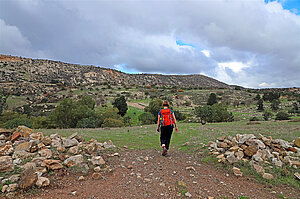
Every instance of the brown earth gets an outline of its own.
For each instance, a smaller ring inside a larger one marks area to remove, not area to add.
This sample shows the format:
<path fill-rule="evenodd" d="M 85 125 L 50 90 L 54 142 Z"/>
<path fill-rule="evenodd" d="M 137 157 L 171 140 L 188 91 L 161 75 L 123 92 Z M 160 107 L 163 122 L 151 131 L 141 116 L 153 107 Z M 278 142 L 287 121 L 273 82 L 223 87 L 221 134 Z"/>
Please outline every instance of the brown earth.
<path fill-rule="evenodd" d="M 227 173 L 211 165 L 201 163 L 196 156 L 178 151 L 170 151 L 170 157 L 165 157 L 161 156 L 161 151 L 153 150 L 134 150 L 124 149 L 119 152 L 120 157 L 116 156 L 112 157 L 107 154 L 103 156 L 107 163 L 113 171 L 105 174 L 98 180 L 93 180 L 91 173 L 85 177 L 85 181 L 78 181 L 78 177 L 82 174 L 68 171 L 64 171 L 56 172 L 51 178 L 51 183 L 50 187 L 41 190 L 36 194 L 25 192 L 19 195 L 20 198 L 65 198 L 90 198 L 88 199 L 98 198 L 185 198 L 185 196 L 180 195 L 176 185 L 178 181 L 183 181 L 186 185 L 185 190 L 189 192 L 192 196 L 191 198 L 206 198 L 210 197 L 219 198 L 240 198 L 240 196 L 246 196 L 252 199 L 262 199 L 281 198 L 280 194 L 290 198 L 300 198 L 300 192 L 294 188 L 281 186 L 281 187 L 260 184 L 247 177 L 235 177 L 232 172 Z M 131 169 L 127 168 L 130 164 L 134 167 Z M 71 193 L 76 191 L 75 196 Z M 193 167 L 188 170 L 187 167 Z"/>

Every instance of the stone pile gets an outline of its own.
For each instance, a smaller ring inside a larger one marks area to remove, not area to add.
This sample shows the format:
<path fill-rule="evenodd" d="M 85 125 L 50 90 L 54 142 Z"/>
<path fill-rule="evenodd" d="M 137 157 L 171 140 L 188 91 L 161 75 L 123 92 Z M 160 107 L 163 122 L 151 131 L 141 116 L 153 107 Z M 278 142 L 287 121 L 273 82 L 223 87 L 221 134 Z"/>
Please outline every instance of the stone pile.
<path fill-rule="evenodd" d="M 273 179 L 275 177 L 268 173 L 266 173 L 261 163 L 269 163 L 271 166 L 282 167 L 285 165 L 290 166 L 296 168 L 300 168 L 300 138 L 297 138 L 291 143 L 281 139 L 274 139 L 271 137 L 266 137 L 260 134 L 256 136 L 252 134 L 238 134 L 235 136 L 222 136 L 217 138 L 216 142 L 211 141 L 208 143 L 208 147 L 211 153 L 217 157 L 218 161 L 226 163 L 233 164 L 240 161 L 248 161 L 253 166 L 257 173 L 261 173 L 263 178 L 269 179 Z M 243 176 L 239 168 L 234 167 L 233 171 L 236 176 Z M 295 173 L 295 177 L 299 179 L 299 173 Z"/>
<path fill-rule="evenodd" d="M 65 169 L 76 166 L 81 168 L 82 173 L 86 174 L 95 167 L 93 176 L 94 175 L 100 175 L 101 168 L 105 168 L 105 161 L 101 156 L 103 149 L 116 148 L 111 141 L 102 143 L 100 143 L 93 139 L 85 143 L 83 137 L 75 133 L 67 138 L 65 138 L 58 134 L 52 134 L 49 136 L 44 136 L 42 132 L 37 132 L 25 126 L 19 126 L 14 132 L 4 129 L 0 129 L 0 177 L 1 193 L 10 194 L 20 189 L 27 189 L 35 186 L 39 188 L 50 185 L 50 179 L 46 178 L 48 172 L 55 172 L 56 170 Z"/>

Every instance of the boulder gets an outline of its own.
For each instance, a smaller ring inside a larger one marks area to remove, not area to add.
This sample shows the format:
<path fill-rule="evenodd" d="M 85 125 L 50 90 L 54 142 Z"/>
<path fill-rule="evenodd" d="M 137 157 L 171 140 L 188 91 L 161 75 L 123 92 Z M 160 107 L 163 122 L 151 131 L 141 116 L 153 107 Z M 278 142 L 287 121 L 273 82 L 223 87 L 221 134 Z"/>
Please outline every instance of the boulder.
<path fill-rule="evenodd" d="M 76 156 L 72 156 L 67 159 L 64 161 L 64 165 L 68 166 L 66 167 L 71 167 L 77 165 L 77 164 L 81 164 L 83 161 L 83 156 L 81 155 L 74 155 Z"/>
<path fill-rule="evenodd" d="M 243 175 L 242 171 L 238 168 L 237 167 L 233 167 L 233 172 L 235 176 L 243 176 Z"/>
<path fill-rule="evenodd" d="M 257 151 L 256 154 L 255 153 L 252 157 L 255 161 L 260 162 L 262 162 L 263 161 L 262 156 L 262 152 L 261 151 Z"/>
<path fill-rule="evenodd" d="M 78 146 L 74 146 L 69 149 L 69 153 L 71 153 L 75 155 L 78 154 L 79 148 Z"/>
<path fill-rule="evenodd" d="M 100 156 L 93 156 L 91 160 L 92 164 L 95 165 L 104 165 L 105 163 L 104 159 Z"/>
<path fill-rule="evenodd" d="M 295 146 L 300 148 L 300 138 L 296 138 L 294 141 L 294 144 Z"/>
<path fill-rule="evenodd" d="M 241 148 L 237 145 L 232 147 L 228 150 L 230 151 L 234 151 L 235 152 L 239 150 Z"/>
<path fill-rule="evenodd" d="M 238 160 L 240 160 L 244 157 L 244 153 L 242 151 L 239 151 L 235 152 L 235 155 Z"/>
<path fill-rule="evenodd" d="M 61 140 L 59 139 L 54 139 L 53 141 L 52 139 L 51 146 L 55 148 L 62 146 Z"/>
<path fill-rule="evenodd" d="M 14 170 L 14 166 L 12 161 L 12 157 L 10 156 L 1 156 L 0 159 L 0 172 L 10 172 Z"/>
<path fill-rule="evenodd" d="M 226 157 L 228 158 L 226 158 L 229 163 L 231 164 L 239 161 L 238 160 L 235 156 L 236 155 L 232 154 L 228 156 Z"/>
<path fill-rule="evenodd" d="M 16 191 L 19 187 L 20 186 L 16 183 L 13 183 L 12 185 L 11 183 L 7 189 L 7 192 L 12 192 Z"/>
<path fill-rule="evenodd" d="M 255 153 L 256 155 L 257 150 L 258 150 L 256 145 L 252 145 L 248 146 L 244 151 L 244 154 L 250 157 L 254 155 Z"/>
<path fill-rule="evenodd" d="M 48 159 L 46 160 L 44 160 L 44 162 L 42 166 L 46 166 L 48 169 L 53 170 L 57 170 L 63 168 L 63 165 L 62 165 L 60 160 L 56 160 Z"/>
<path fill-rule="evenodd" d="M 247 141 L 254 139 L 256 137 L 252 134 L 246 134 L 242 135 L 238 134 L 237 133 L 236 138 L 238 142 L 238 144 L 242 144 Z"/>
<path fill-rule="evenodd" d="M 46 136 L 45 138 L 44 136 L 42 140 L 41 140 L 43 144 L 47 146 L 51 144 L 51 140 L 50 137 Z"/>
<path fill-rule="evenodd" d="M 274 176 L 273 175 L 268 173 L 264 173 L 262 176 L 263 178 L 268 179 L 270 180 L 274 178 Z"/>
<path fill-rule="evenodd" d="M 44 158 L 50 159 L 52 156 L 52 151 L 49 149 L 43 149 L 38 152 L 41 156 L 42 157 L 46 157 Z"/>
<path fill-rule="evenodd" d="M 227 143 L 223 142 L 218 142 L 217 145 L 217 147 L 221 148 L 225 148 L 229 147 Z"/>
<path fill-rule="evenodd" d="M 0 148 L 0 156 L 6 156 L 11 155 L 14 151 L 13 147 L 11 143 L 9 143 L 2 145 Z"/>
<path fill-rule="evenodd" d="M 35 133 L 31 133 L 29 137 L 35 140 L 42 140 L 44 136 L 42 132 L 37 132 Z"/>
<path fill-rule="evenodd" d="M 291 161 L 292 166 L 293 165 L 297 165 L 295 166 L 300 167 L 300 162 L 298 161 Z"/>
<path fill-rule="evenodd" d="M 253 166 L 257 173 L 263 173 L 261 174 L 265 173 L 265 172 L 264 168 L 259 165 L 255 164 L 253 164 Z"/>
<path fill-rule="evenodd" d="M 11 142 L 15 142 L 17 140 L 21 137 L 22 137 L 22 133 L 18 132 L 16 132 L 12 134 L 11 138 Z"/>
<path fill-rule="evenodd" d="M 276 139 L 275 142 L 279 144 L 280 144 L 281 147 L 285 149 L 287 149 L 292 146 L 289 144 L 290 143 L 286 141 L 281 139 Z"/>
<path fill-rule="evenodd" d="M 61 152 L 65 152 L 65 150 L 66 150 L 64 146 L 61 145 L 57 147 L 57 151 L 63 153 Z"/>
<path fill-rule="evenodd" d="M 265 144 L 260 140 L 256 139 L 252 140 L 255 142 L 253 143 L 256 143 L 260 149 L 264 149 L 265 148 Z"/>
<path fill-rule="evenodd" d="M 30 136 L 30 134 L 34 133 L 34 130 L 29 128 L 25 126 L 18 126 L 18 128 L 13 132 L 16 133 L 21 133 L 22 137 L 26 137 L 25 138 Z"/>
<path fill-rule="evenodd" d="M 96 152 L 98 148 L 97 143 L 95 142 L 93 142 L 89 144 L 85 147 L 85 151 L 89 154 L 92 154 Z"/>
<path fill-rule="evenodd" d="M 48 178 L 44 177 L 38 177 L 37 181 L 36 182 L 36 186 L 40 188 L 43 187 L 49 186 L 50 184 L 50 180 Z"/>
<path fill-rule="evenodd" d="M 25 160 L 36 155 L 35 153 L 31 153 L 24 151 L 15 151 L 13 154 L 12 158 L 15 159 L 20 158 L 21 160 Z"/>
<path fill-rule="evenodd" d="M 25 151 L 30 152 L 30 150 L 32 143 L 30 142 L 25 142 L 20 144 L 15 147 L 15 151 Z"/>
<path fill-rule="evenodd" d="M 218 137 L 217 140 L 221 142 L 223 142 L 226 138 L 225 134 L 224 136 Z"/>
<path fill-rule="evenodd" d="M 28 169 L 26 170 L 22 173 L 21 178 L 19 185 L 21 189 L 26 189 L 32 187 L 36 182 L 38 178 L 38 177 L 34 170 L 32 169 Z"/>
<path fill-rule="evenodd" d="M 68 139 L 64 138 L 62 139 L 63 145 L 64 147 L 68 148 L 73 146 L 77 146 L 78 145 L 78 141 L 74 138 L 72 139 Z"/>

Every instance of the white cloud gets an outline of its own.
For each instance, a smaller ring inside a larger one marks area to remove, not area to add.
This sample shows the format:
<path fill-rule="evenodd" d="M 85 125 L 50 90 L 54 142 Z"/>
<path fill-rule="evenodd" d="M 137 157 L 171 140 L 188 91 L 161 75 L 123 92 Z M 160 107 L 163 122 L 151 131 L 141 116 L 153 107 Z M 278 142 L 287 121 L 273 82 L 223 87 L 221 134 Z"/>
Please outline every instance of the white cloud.
<path fill-rule="evenodd" d="M 210 51 L 208 50 L 203 50 L 201 51 L 206 57 L 210 57 Z"/>
<path fill-rule="evenodd" d="M 117 3 L 113 1 L 42 1 L 1 1 L 0 12 L 0 35 L 0 53 L 14 54 L 24 56 L 49 58 L 68 62 L 116 67 L 120 63 L 127 63 L 125 69 L 140 72 L 159 72 L 169 74 L 178 74 L 203 73 L 227 83 L 238 84 L 251 87 L 257 87 L 264 82 L 272 82 L 267 85 L 277 87 L 300 86 L 300 38 L 300 16 L 282 8 L 279 2 L 272 2 L 265 4 L 263 0 L 241 1 L 220 0 L 216 1 L 121 1 Z M 176 45 L 176 38 L 179 38 L 191 45 Z"/>

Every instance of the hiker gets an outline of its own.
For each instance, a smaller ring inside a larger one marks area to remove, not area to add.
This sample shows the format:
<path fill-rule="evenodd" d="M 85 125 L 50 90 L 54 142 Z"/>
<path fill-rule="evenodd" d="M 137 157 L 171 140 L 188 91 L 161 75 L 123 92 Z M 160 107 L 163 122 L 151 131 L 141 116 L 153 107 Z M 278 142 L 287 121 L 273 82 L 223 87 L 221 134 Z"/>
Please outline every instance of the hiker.
<path fill-rule="evenodd" d="M 178 132 L 177 123 L 174 112 L 170 109 L 169 108 L 170 105 L 168 101 L 163 101 L 163 109 L 159 111 L 158 115 L 157 126 L 157 131 L 159 132 L 160 129 L 160 133 L 161 131 L 160 138 L 161 146 L 163 151 L 162 154 L 164 156 L 168 156 L 168 152 L 170 143 L 170 141 L 174 126 L 175 124 L 175 131 Z"/>

